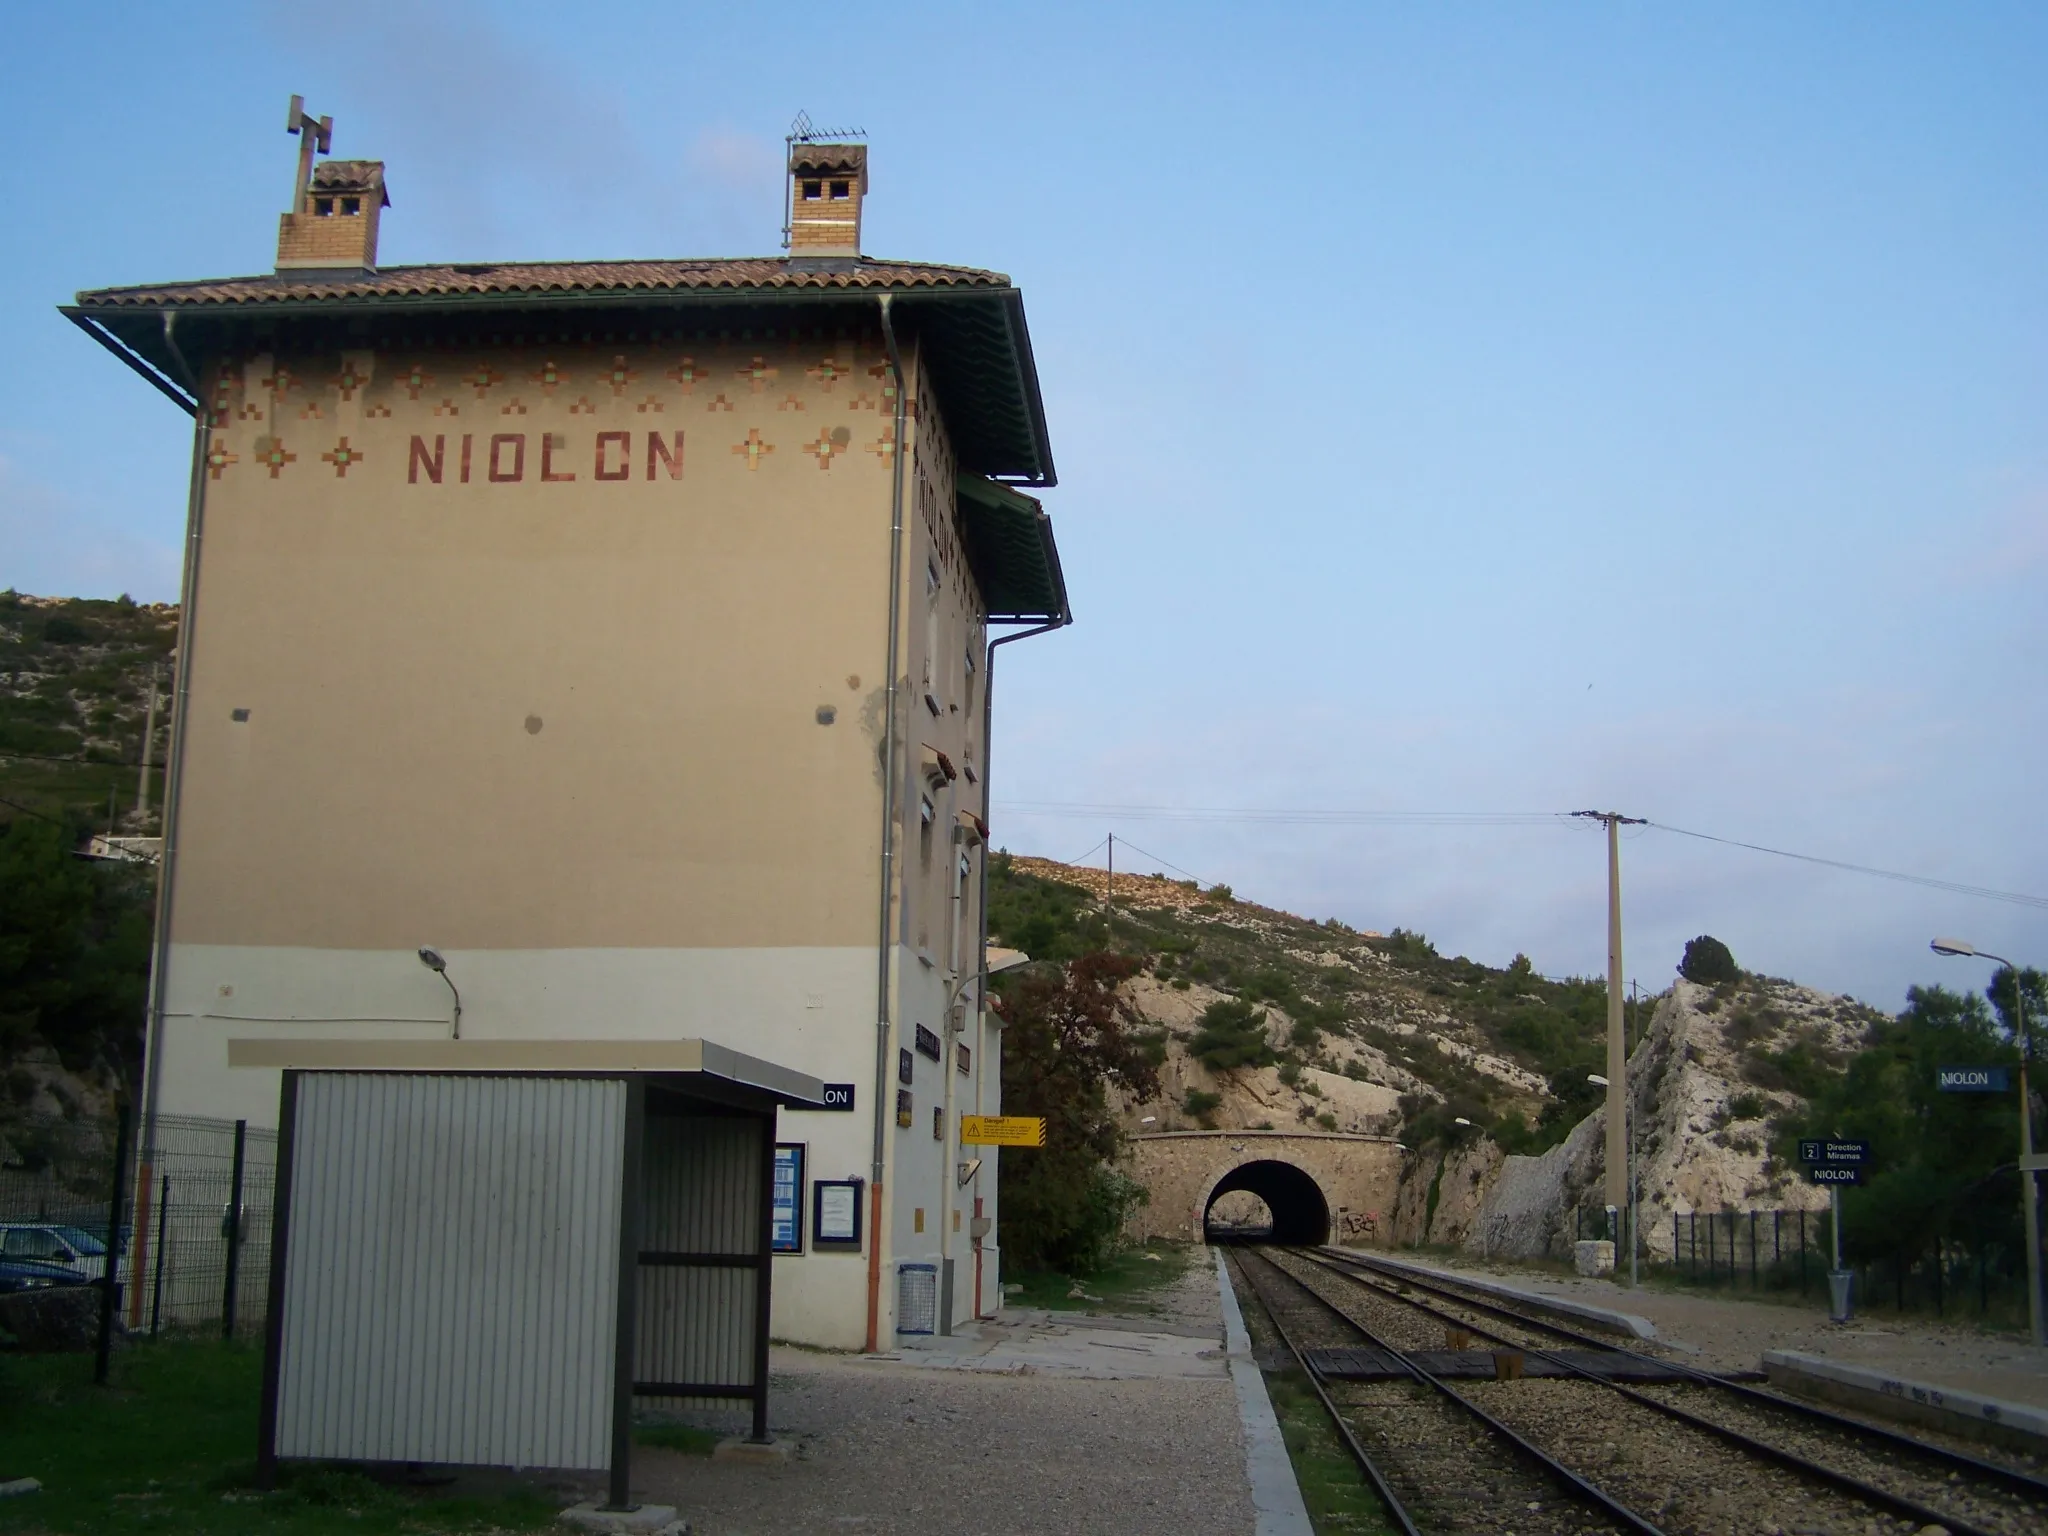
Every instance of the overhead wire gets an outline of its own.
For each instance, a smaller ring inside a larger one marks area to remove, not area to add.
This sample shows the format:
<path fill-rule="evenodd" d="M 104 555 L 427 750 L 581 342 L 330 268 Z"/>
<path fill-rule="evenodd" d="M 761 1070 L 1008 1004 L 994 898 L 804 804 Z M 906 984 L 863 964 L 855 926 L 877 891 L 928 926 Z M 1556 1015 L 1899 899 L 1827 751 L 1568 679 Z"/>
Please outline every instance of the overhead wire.
<path fill-rule="evenodd" d="M 1412 811 L 1148 806 L 1084 802 L 1007 801 L 1001 809 L 1013 815 L 1275 825 L 1374 826 L 1464 826 L 1585 825 L 1567 812 Z M 1636 837 L 1654 830 L 1841 871 L 1982 899 L 2048 910 L 2048 897 L 1955 881 L 1792 851 L 1646 819 Z M 1190 872 L 1162 860 L 1169 867 L 1196 879 Z M 1150 859 L 1160 857 L 1130 845 Z"/>
<path fill-rule="evenodd" d="M 1975 897 L 2048 910 L 2048 897 L 2008 891 L 1869 866 L 1781 849 L 1650 821 L 1648 827 L 1683 836 L 1843 871 Z"/>
<path fill-rule="evenodd" d="M 1000 807 L 1007 814 L 1049 817 L 1324 825 L 1544 825 L 1570 819 L 1567 813 L 1547 812 L 1369 811 L 1363 810 L 1301 810 L 1205 807 L 1169 807 L 1105 803 L 1010 801 Z"/>

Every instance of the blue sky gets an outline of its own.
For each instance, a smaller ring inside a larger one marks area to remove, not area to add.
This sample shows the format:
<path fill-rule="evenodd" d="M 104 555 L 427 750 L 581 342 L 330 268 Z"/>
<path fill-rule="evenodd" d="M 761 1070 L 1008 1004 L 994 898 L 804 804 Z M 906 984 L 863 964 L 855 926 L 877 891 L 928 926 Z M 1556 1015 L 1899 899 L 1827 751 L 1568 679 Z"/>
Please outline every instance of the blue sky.
<path fill-rule="evenodd" d="M 266 270 L 294 159 L 282 116 L 291 91 L 337 119 L 335 153 L 388 161 L 385 261 L 772 253 L 778 236 L 780 137 L 796 110 L 871 133 L 870 253 L 996 266 L 1025 288 L 1062 482 L 1050 495 L 1080 623 L 1003 653 L 996 764 L 999 842 L 1068 857 L 1110 833 L 1246 896 L 1376 929 L 1403 925 L 1494 963 L 1520 950 L 1554 975 L 1604 967 L 1603 857 L 1596 833 L 1564 825 L 1321 825 L 1023 810 L 1077 804 L 1366 811 L 1542 812 L 1611 806 L 1677 826 L 1999 889 L 2048 893 L 2048 820 L 2039 812 L 2048 527 L 2048 12 L 2037 5 L 1038 7 L 362 4 L 337 13 L 223 0 L 204 19 L 166 6 L 17 5 L 0 37 L 0 336 L 16 361 L 0 381 L 0 583 L 29 591 L 174 596 L 189 434 L 179 416 L 54 314 L 78 287 Z M 1980 968 L 1926 954 L 1937 930 L 2048 963 L 2042 910 L 1849 876 L 1646 830 L 1624 850 L 1631 976 L 1661 987 L 1686 937 L 1712 931 L 1747 965 L 1897 1005 L 1908 981 L 1981 982 Z"/>

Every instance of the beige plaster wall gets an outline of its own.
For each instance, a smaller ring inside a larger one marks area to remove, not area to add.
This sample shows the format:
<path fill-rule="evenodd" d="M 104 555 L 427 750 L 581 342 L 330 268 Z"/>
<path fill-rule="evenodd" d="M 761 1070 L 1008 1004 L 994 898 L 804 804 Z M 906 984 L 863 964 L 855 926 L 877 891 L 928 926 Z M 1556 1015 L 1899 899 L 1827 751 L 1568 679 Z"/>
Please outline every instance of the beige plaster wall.
<path fill-rule="evenodd" d="M 209 366 L 209 436 L 183 755 L 165 1028 L 152 1041 L 162 1111 L 274 1120 L 277 1075 L 226 1069 L 227 1038 L 299 1030 L 440 1033 L 449 998 L 412 950 L 439 946 L 466 989 L 465 1034 L 707 1037 L 859 1088 L 856 1113 L 785 1116 L 784 1132 L 810 1143 L 812 1176 L 867 1175 L 873 1110 L 876 957 L 894 390 L 878 337 L 820 336 L 249 357 Z M 987 815 L 980 780 L 980 604 L 955 523 L 952 450 L 913 345 L 899 637 L 898 884 L 891 918 L 895 1049 L 922 1023 L 946 1040 L 943 1064 L 917 1056 L 910 1127 L 895 1128 L 890 1082 L 885 1208 L 868 1216 L 885 1261 L 954 1259 L 957 1315 L 972 1314 L 972 1188 L 956 1184 L 958 1113 L 997 1107 L 994 1030 L 945 1035 L 945 1006 L 971 956 L 982 849 L 954 842 L 957 810 Z M 776 1331 L 786 1337 L 857 1347 L 864 1322 L 865 1264 L 825 1255 L 777 1265 Z M 919 769 L 927 745 L 975 773 L 929 785 Z M 929 851 L 918 836 L 921 793 L 935 801 Z M 992 1234 L 982 1300 L 1000 1295 Z M 974 1048 L 968 1074 L 953 1069 L 958 1039 Z M 993 1215 L 993 1161 L 977 1185 Z M 892 1328 L 893 1284 L 884 1283 L 882 1330 Z"/>
<path fill-rule="evenodd" d="M 192 667 L 174 935 L 180 942 L 405 947 L 427 932 L 456 947 L 827 945 L 872 941 L 884 660 L 891 453 L 879 347 L 841 340 L 250 358 L 218 369 Z M 924 562 L 906 559 L 906 674 L 921 661 Z M 955 587 L 947 639 L 965 644 Z"/>

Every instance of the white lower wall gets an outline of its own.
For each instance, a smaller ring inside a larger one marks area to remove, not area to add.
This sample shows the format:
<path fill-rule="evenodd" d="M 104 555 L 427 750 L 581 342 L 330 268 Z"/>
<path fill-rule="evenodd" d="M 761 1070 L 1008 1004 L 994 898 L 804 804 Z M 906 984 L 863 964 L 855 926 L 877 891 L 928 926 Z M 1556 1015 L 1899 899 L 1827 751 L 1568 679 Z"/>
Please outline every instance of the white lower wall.
<path fill-rule="evenodd" d="M 442 951 L 462 996 L 464 1038 L 707 1039 L 831 1082 L 856 1083 L 854 1112 L 781 1112 L 777 1139 L 807 1144 L 806 1180 L 870 1177 L 875 1029 L 875 951 L 870 947 L 701 950 L 613 949 Z M 289 1037 L 442 1038 L 450 1031 L 449 987 L 411 952 L 173 944 L 166 983 L 166 1019 L 153 1048 L 157 1111 L 277 1124 L 280 1074 L 226 1066 L 228 1039 Z M 894 1057 L 885 1108 L 889 1162 L 882 1211 L 868 1210 L 869 1234 L 884 1241 L 881 1343 L 893 1342 L 896 1261 L 955 1259 L 955 1319 L 973 1316 L 972 1188 L 957 1187 L 958 1115 L 977 1108 L 993 1113 L 998 1064 L 992 1056 L 964 1077 L 953 1070 L 952 1047 L 962 1039 L 992 1051 L 998 1032 L 971 1027 L 960 1037 L 944 1032 L 948 979 L 907 952 L 899 956 L 898 1032 L 915 1059 L 912 1126 L 896 1127 Z M 828 1347 L 859 1349 L 866 1332 L 867 1255 L 810 1253 L 775 1261 L 773 1330 L 777 1337 Z M 914 1050 L 916 1022 L 940 1034 L 946 1059 L 936 1064 Z M 932 1137 L 931 1111 L 953 1094 L 941 1141 Z M 993 1310 L 998 1284 L 985 1260 L 983 1310 Z M 993 1211 L 993 1157 L 978 1181 Z M 950 1231 L 954 1208 L 961 1210 L 959 1233 Z"/>

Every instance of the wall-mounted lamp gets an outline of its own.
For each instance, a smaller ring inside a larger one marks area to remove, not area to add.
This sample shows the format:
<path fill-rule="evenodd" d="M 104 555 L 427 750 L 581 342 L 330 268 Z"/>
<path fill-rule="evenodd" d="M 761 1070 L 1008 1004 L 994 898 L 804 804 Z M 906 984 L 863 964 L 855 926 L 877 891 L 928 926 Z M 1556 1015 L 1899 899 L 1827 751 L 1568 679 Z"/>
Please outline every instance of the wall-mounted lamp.
<path fill-rule="evenodd" d="M 423 946 L 416 951 L 422 964 L 440 976 L 449 987 L 453 998 L 452 1038 L 459 1039 L 462 1007 L 459 991 L 447 971 L 447 961 L 437 950 L 430 946 Z"/>

